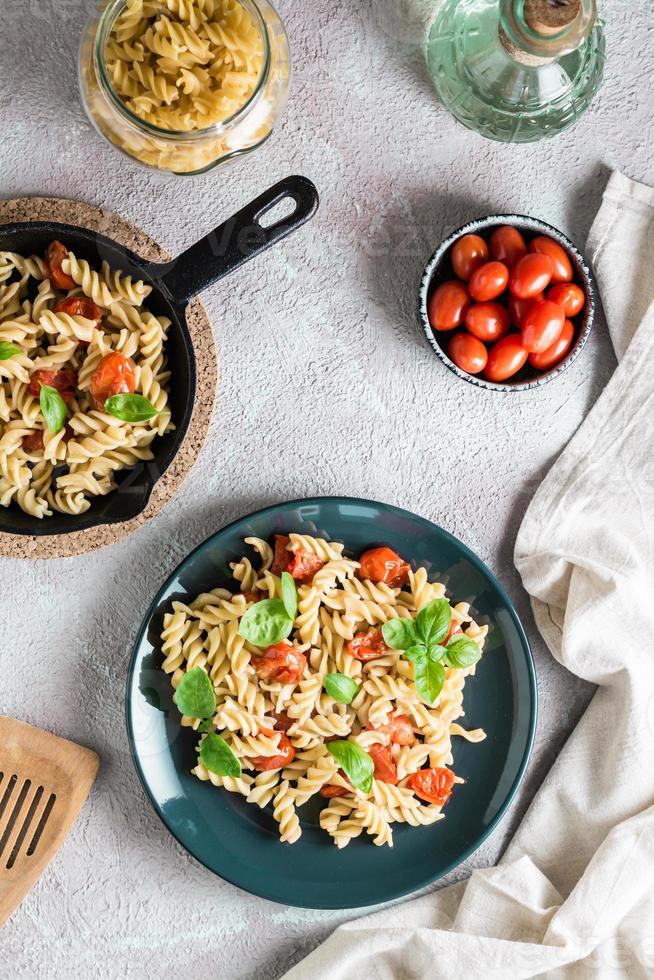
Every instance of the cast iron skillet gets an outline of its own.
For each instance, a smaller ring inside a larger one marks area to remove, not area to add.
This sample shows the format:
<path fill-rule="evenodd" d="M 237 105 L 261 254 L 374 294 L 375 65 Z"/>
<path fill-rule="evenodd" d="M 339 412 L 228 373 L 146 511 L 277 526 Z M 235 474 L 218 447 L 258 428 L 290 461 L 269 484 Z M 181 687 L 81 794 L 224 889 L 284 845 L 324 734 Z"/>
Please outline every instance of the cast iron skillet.
<path fill-rule="evenodd" d="M 95 498 L 89 510 L 80 516 L 58 514 L 39 520 L 24 513 L 14 503 L 8 508 L 0 508 L 0 532 L 27 535 L 63 534 L 132 519 L 145 508 L 155 484 L 173 460 L 184 438 L 193 411 L 196 383 L 195 357 L 185 317 L 186 306 L 192 297 L 278 242 L 310 219 L 317 209 L 319 201 L 318 193 L 312 182 L 301 176 L 290 176 L 270 188 L 174 260 L 164 264 L 148 262 L 105 236 L 83 228 L 50 222 L 17 223 L 0 226 L 0 249 L 26 255 L 43 254 L 51 240 L 57 239 L 97 269 L 103 259 L 113 268 L 144 280 L 154 288 L 145 303 L 156 316 L 165 315 L 172 320 L 166 347 L 170 369 L 170 405 L 176 429 L 152 443 L 154 460 L 132 471 L 117 475 L 118 489 L 105 497 Z M 262 224 L 262 218 L 274 207 L 288 198 L 295 206 L 291 213 L 270 224 Z"/>

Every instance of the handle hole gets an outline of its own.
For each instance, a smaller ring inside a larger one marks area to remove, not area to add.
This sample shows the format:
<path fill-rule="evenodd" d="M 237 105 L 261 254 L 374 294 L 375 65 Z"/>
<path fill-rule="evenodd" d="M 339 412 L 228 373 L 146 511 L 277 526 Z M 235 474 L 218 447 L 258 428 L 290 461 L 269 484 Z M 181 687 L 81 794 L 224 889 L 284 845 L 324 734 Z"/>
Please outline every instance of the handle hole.
<path fill-rule="evenodd" d="M 258 222 L 262 228 L 269 229 L 288 220 L 294 216 L 298 209 L 298 202 L 292 197 L 286 195 L 266 209 L 259 215 Z"/>

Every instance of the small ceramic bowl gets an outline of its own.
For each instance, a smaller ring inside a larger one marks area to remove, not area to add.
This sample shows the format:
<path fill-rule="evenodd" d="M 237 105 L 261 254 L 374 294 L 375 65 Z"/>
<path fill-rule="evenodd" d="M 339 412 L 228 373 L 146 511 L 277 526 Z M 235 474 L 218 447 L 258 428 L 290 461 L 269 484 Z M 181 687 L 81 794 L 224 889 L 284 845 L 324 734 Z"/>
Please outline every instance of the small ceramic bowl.
<path fill-rule="evenodd" d="M 559 376 L 577 357 L 586 343 L 593 325 L 597 296 L 596 281 L 587 261 L 578 249 L 561 231 L 541 220 L 523 215 L 507 214 L 490 216 L 472 221 L 456 230 L 443 241 L 427 264 L 420 283 L 419 302 L 419 320 L 429 344 L 443 363 L 461 379 L 482 388 L 505 392 L 525 391 L 537 388 Z M 583 289 L 586 296 L 586 304 L 582 313 L 571 319 L 575 327 L 575 335 L 571 349 L 564 359 L 549 371 L 539 373 L 527 363 L 513 378 L 501 383 L 492 382 L 479 375 L 472 375 L 459 368 L 448 356 L 446 346 L 456 331 L 435 332 L 430 325 L 427 312 L 427 300 L 435 288 L 443 282 L 455 278 L 451 261 L 451 248 L 460 237 L 467 234 L 478 234 L 486 240 L 499 225 L 512 225 L 522 233 L 528 243 L 537 235 L 546 235 L 558 242 L 567 252 L 572 263 L 574 273 L 573 280 Z"/>

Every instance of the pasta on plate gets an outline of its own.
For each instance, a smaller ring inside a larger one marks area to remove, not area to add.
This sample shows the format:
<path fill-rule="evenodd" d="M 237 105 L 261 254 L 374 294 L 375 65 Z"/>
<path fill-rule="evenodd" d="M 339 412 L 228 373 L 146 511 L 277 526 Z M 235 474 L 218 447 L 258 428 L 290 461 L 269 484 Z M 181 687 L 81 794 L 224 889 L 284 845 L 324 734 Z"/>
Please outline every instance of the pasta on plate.
<path fill-rule="evenodd" d="M 451 769 L 453 736 L 477 742 L 486 737 L 482 730 L 466 730 L 461 724 L 464 684 L 480 658 L 488 628 L 473 621 L 468 602 L 450 603 L 442 583 L 430 582 L 424 567 L 414 570 L 389 548 L 371 548 L 355 561 L 344 554 L 344 544 L 294 533 L 276 536 L 274 547 L 258 537 L 244 539 L 251 553 L 232 565 L 236 589 L 215 588 L 189 602 L 175 601 L 164 617 L 161 639 L 164 671 L 170 676 L 182 724 L 200 733 L 194 775 L 262 807 L 270 807 L 282 841 L 294 844 L 301 835 L 299 809 L 317 795 L 325 800 L 319 823 L 340 849 L 364 833 L 378 845 L 393 845 L 393 823 L 423 826 L 437 822 L 458 778 Z"/>
<path fill-rule="evenodd" d="M 165 343 L 170 320 L 152 315 L 145 304 L 152 287 L 102 263 L 99 272 L 58 242 L 52 242 L 45 257 L 0 252 L 0 502 L 5 508 L 14 503 L 34 518 L 43 519 L 57 512 L 76 516 L 90 509 L 92 497 L 107 495 L 116 487 L 116 474 L 153 458 L 152 442 L 173 427 L 167 398 L 170 373 L 166 368 Z"/>

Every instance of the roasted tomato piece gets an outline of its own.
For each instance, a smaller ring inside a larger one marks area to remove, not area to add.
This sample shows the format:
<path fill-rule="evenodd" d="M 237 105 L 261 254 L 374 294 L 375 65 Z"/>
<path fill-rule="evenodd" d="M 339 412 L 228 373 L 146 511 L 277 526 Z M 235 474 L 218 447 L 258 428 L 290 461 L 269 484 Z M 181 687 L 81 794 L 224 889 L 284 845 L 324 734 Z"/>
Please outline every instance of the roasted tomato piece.
<path fill-rule="evenodd" d="M 136 389 L 136 377 L 134 361 L 120 353 L 112 352 L 103 357 L 91 380 L 91 394 L 97 408 L 102 409 L 107 399 L 117 394 L 126 393 L 134 393 Z"/>
<path fill-rule="evenodd" d="M 54 313 L 63 313 L 72 316 L 80 316 L 98 323 L 102 320 L 102 310 L 88 297 L 79 296 L 77 297 L 70 297 L 61 301 L 55 308 Z"/>
<path fill-rule="evenodd" d="M 285 535 L 275 535 L 275 546 L 273 563 L 271 569 L 272 574 L 280 576 L 283 571 L 287 571 L 292 556 L 288 548 L 291 539 Z"/>
<path fill-rule="evenodd" d="M 389 653 L 389 649 L 384 642 L 382 632 L 380 628 L 372 628 L 366 632 L 358 633 L 353 639 L 348 642 L 348 653 L 359 661 L 365 662 L 377 659 Z"/>
<path fill-rule="evenodd" d="M 451 794 L 454 781 L 454 773 L 449 769 L 442 767 L 435 767 L 420 770 L 410 777 L 407 784 L 422 800 L 442 806 L 446 803 Z"/>
<path fill-rule="evenodd" d="M 350 791 L 344 787 L 337 786 L 332 784 L 325 784 L 319 791 L 319 793 L 322 797 L 327 798 L 341 797 L 346 795 Z"/>
<path fill-rule="evenodd" d="M 387 547 L 380 547 L 365 551 L 359 560 L 361 566 L 358 573 L 359 578 L 379 583 L 384 583 L 392 587 L 401 587 L 407 582 L 410 566 L 394 551 Z"/>
<path fill-rule="evenodd" d="M 415 735 L 410 718 L 406 715 L 395 712 L 390 716 L 386 725 L 376 726 L 369 722 L 367 726 L 367 730 L 376 731 L 388 736 L 391 742 L 400 745 L 412 745 L 415 741 Z"/>
<path fill-rule="evenodd" d="M 264 597 L 257 591 L 248 591 L 241 593 L 247 601 L 255 603 L 261 601 Z"/>
<path fill-rule="evenodd" d="M 307 664 L 306 656 L 286 641 L 268 647 L 261 655 L 252 656 L 252 663 L 256 673 L 262 679 L 267 680 L 278 681 L 283 684 L 296 684 L 302 676 Z"/>
<path fill-rule="evenodd" d="M 53 388 L 65 397 L 66 394 L 72 394 L 77 383 L 77 376 L 75 370 L 68 368 L 64 368 L 54 371 L 41 369 L 34 372 L 31 376 L 28 388 L 29 392 L 35 397 L 39 397 L 41 386 L 45 385 Z"/>
<path fill-rule="evenodd" d="M 291 719 L 287 713 L 283 711 L 278 712 L 273 712 L 273 716 L 275 720 L 274 730 L 283 732 L 284 733 L 288 732 L 289 728 L 294 724 L 294 719 Z"/>
<path fill-rule="evenodd" d="M 48 247 L 46 251 L 46 260 L 48 277 L 56 288 L 64 290 L 69 290 L 75 287 L 75 281 L 68 275 L 62 271 L 61 267 L 63 260 L 67 258 L 69 253 L 65 246 L 60 242 L 55 239 Z"/>
<path fill-rule="evenodd" d="M 296 752 L 295 748 L 285 734 L 281 734 L 278 747 L 279 753 L 273 756 L 268 756 L 252 757 L 250 760 L 252 767 L 259 771 L 265 771 L 279 769 L 289 764 L 294 759 Z M 261 733 L 270 735 L 271 733 L 264 729 L 260 729 Z"/>
<path fill-rule="evenodd" d="M 22 447 L 25 452 L 32 453 L 43 451 L 44 447 L 43 436 L 43 432 L 40 430 L 34 430 L 22 438 Z"/>
<path fill-rule="evenodd" d="M 390 746 L 374 745 L 369 748 L 369 754 L 373 760 L 374 764 L 374 778 L 382 782 L 396 785 L 398 781 L 398 774 L 396 765 L 392 758 Z"/>
<path fill-rule="evenodd" d="M 292 557 L 287 570 L 297 582 L 306 584 L 311 582 L 316 572 L 322 568 L 325 563 L 317 556 L 303 549 L 299 549 L 290 553 Z"/>

